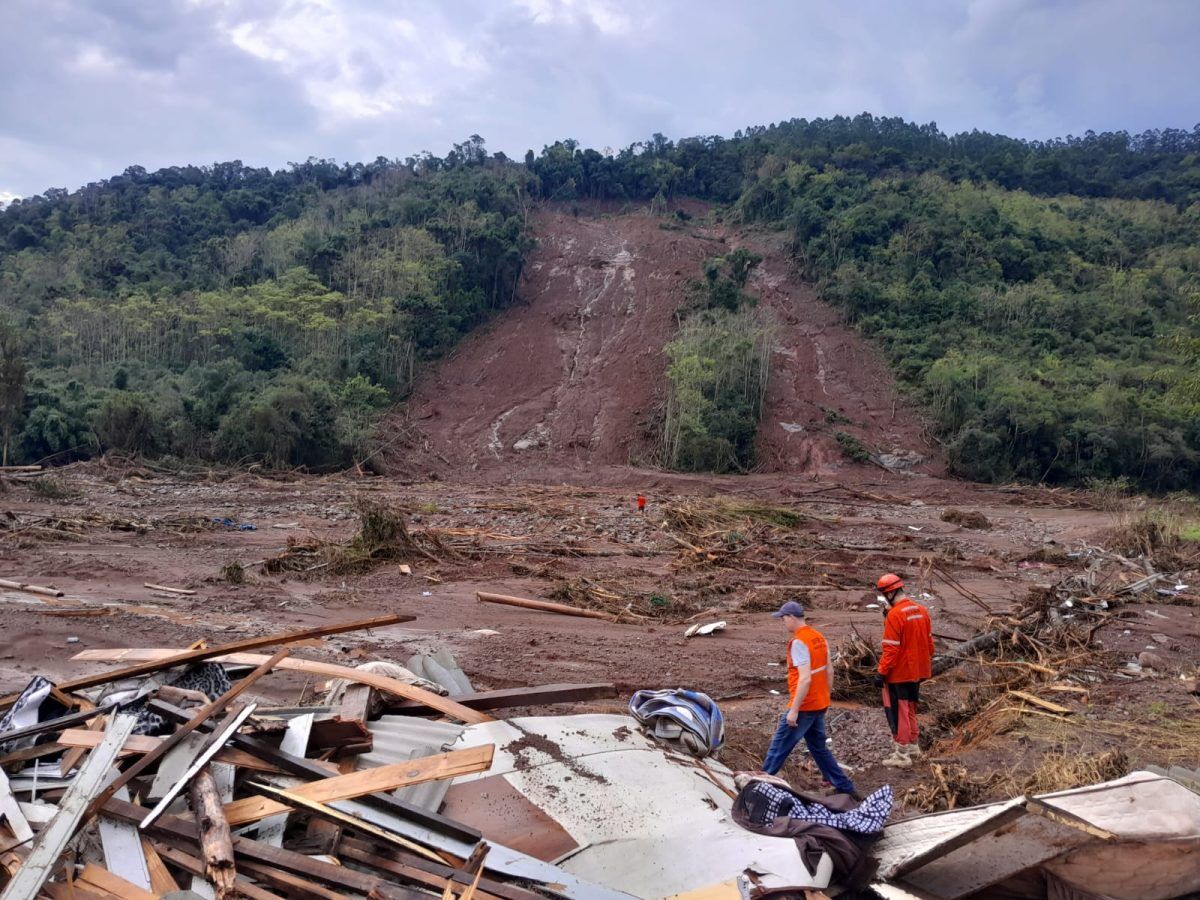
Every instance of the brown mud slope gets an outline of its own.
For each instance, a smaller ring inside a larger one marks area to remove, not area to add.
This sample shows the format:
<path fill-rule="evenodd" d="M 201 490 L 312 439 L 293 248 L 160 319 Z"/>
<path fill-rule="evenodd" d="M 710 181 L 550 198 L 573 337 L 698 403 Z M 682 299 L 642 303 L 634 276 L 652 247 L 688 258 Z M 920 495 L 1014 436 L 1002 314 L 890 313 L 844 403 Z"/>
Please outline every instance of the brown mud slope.
<path fill-rule="evenodd" d="M 765 256 L 750 285 L 778 326 L 769 393 L 761 430 L 760 471 L 822 475 L 852 468 L 835 440 L 836 430 L 850 432 L 875 452 L 908 452 L 926 460 L 932 454 L 917 416 L 903 404 L 880 357 L 790 273 L 788 259 L 767 240 L 736 234 L 724 226 L 662 227 L 667 219 L 643 214 L 576 216 L 563 208 L 538 209 L 531 222 L 538 241 L 520 285 L 521 302 L 472 335 L 420 382 L 408 408 L 409 422 L 420 430 L 422 453 L 395 452 L 389 462 L 392 471 L 419 470 L 503 472 L 535 477 L 538 471 L 653 464 L 653 430 L 663 400 L 666 363 L 663 347 L 671 340 L 687 283 L 700 276 L 703 261 L 743 243 Z M 702 217 L 704 208 L 691 203 L 689 213 Z"/>

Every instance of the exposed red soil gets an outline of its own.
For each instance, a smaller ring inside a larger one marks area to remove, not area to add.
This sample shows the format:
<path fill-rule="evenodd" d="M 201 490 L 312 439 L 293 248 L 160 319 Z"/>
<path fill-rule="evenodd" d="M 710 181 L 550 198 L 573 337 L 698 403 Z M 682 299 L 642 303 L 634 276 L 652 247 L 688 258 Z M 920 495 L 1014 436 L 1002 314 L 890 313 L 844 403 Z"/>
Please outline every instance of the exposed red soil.
<path fill-rule="evenodd" d="M 846 459 L 834 437 L 845 430 L 876 452 L 909 451 L 933 463 L 915 466 L 915 471 L 939 472 L 935 447 L 923 437 L 922 419 L 902 400 L 880 356 L 792 274 L 790 262 L 771 235 L 742 232 L 710 221 L 703 206 L 692 203 L 688 224 L 642 213 L 575 214 L 560 207 L 543 207 L 532 214 L 531 227 L 538 240 L 519 286 L 520 303 L 474 333 L 418 383 L 407 413 L 423 434 L 422 452 L 396 451 L 389 460 L 394 471 L 416 471 L 508 473 L 525 479 L 529 472 L 652 464 L 653 435 L 665 397 L 666 344 L 672 339 L 688 282 L 700 278 L 703 261 L 744 245 L 764 256 L 748 287 L 778 325 L 768 395 L 760 430 L 758 471 L 823 477 L 861 468 Z"/>
<path fill-rule="evenodd" d="M 182 476 L 103 462 L 76 464 L 55 474 L 75 496 L 50 502 L 15 480 L 0 497 L 8 530 L 0 530 L 0 576 L 64 589 L 62 600 L 0 590 L 0 691 L 18 691 L 35 672 L 63 680 L 102 667 L 69 659 L 77 650 L 132 646 L 180 647 L 200 638 L 218 642 L 389 612 L 413 614 L 414 622 L 296 649 L 297 654 L 353 665 L 450 647 L 479 690 L 559 682 L 613 681 L 622 698 L 583 707 L 619 713 L 633 690 L 684 686 L 710 693 L 727 715 L 729 764 L 752 767 L 760 761 L 783 705 L 785 636 L 766 612 L 786 592 L 770 585 L 810 585 L 812 620 L 836 645 L 856 632 L 872 643 L 880 638 L 880 613 L 867 607 L 876 576 L 897 569 L 928 602 L 942 646 L 984 628 L 985 614 L 928 564 L 935 561 L 965 589 L 1003 613 L 1036 586 L 1082 570 L 1087 560 L 1065 552 L 1103 542 L 1115 519 L 1086 496 L 1041 489 L 973 485 L 946 479 L 916 415 L 898 394 L 879 356 L 793 276 L 773 237 L 710 224 L 663 229 L 659 218 L 633 214 L 579 216 L 544 208 L 533 219 L 540 241 L 520 289 L 523 302 L 471 337 L 418 387 L 410 413 L 424 438 L 388 459 L 402 478 L 300 477 L 274 480 L 249 473 Z M 704 260 L 743 243 L 764 254 L 750 286 L 779 324 L 774 373 L 761 432 L 759 472 L 744 476 L 687 475 L 631 466 L 646 457 L 646 432 L 662 399 L 665 345 L 685 288 Z M 1180 761 L 1192 745 L 1138 746 L 1113 734 L 1127 723 L 1154 730 L 1174 728 L 1200 709 L 1175 675 L 1200 659 L 1200 609 L 1194 599 L 1147 595 L 1097 631 L 1102 651 L 1086 661 L 1087 672 L 1065 671 L 1086 693 L 1053 694 L 1078 725 L 1025 715 L 1018 729 L 943 760 L 978 774 L 1032 770 L 1049 750 L 1122 748 L 1134 765 Z M 289 537 L 344 542 L 356 530 L 355 500 L 364 496 L 407 511 L 412 530 L 435 529 L 449 549 L 435 560 L 417 555 L 405 576 L 396 559 L 360 574 L 266 574 L 260 563 L 284 550 Z M 753 522 L 695 538 L 736 559 L 729 567 L 682 547 L 666 523 L 669 512 L 703 497 L 771 503 L 806 517 L 797 525 L 748 540 Z M 835 751 L 865 790 L 886 782 L 902 789 L 930 779 L 926 765 L 899 774 L 878 765 L 890 742 L 878 707 L 841 703 L 830 717 Z M 616 624 L 477 603 L 476 590 L 554 599 L 596 586 L 619 599 L 666 610 L 668 621 Z M 877 451 L 910 450 L 928 459 L 904 475 L 846 461 L 833 436 L 846 430 Z M 925 685 L 924 729 L 974 687 L 982 674 L 965 665 Z M 315 689 L 301 677 L 273 672 L 260 691 L 291 702 Z M 1121 668 L 1149 646 L 1169 659 L 1168 677 L 1133 676 Z M 698 611 L 729 626 L 712 637 L 684 638 L 682 621 Z M 941 519 L 948 508 L 983 514 L 992 527 L 976 531 Z M 785 772 L 801 787 L 820 788 L 798 753 Z M 205 527 L 215 516 L 255 524 L 255 532 Z M 232 561 L 245 566 L 246 583 L 230 584 L 221 572 Z M 145 582 L 195 589 L 193 596 L 161 594 Z M 133 531 L 110 530 L 112 519 L 143 523 Z M 75 520 L 94 519 L 58 533 L 52 520 Z M 651 500 L 644 516 L 633 505 L 639 491 Z M 1177 573 L 1195 590 L 1200 572 Z"/>
<path fill-rule="evenodd" d="M 825 583 L 809 600 L 813 620 L 836 645 L 856 630 L 871 642 L 879 638 L 879 613 L 864 606 L 874 576 L 897 568 L 916 591 L 927 592 L 940 645 L 981 629 L 984 614 L 935 574 L 922 574 L 922 558 L 937 557 L 958 582 L 1003 611 L 1035 585 L 1081 567 L 1083 562 L 1020 563 L 1050 548 L 1055 553 L 1098 541 L 1114 521 L 1108 512 L 1070 506 L 1071 496 L 1033 489 L 987 488 L 931 478 L 878 474 L 876 484 L 852 486 L 798 484 L 775 475 L 686 480 L 653 491 L 647 516 L 635 512 L 633 484 L 610 487 L 436 483 L 403 485 L 387 478 L 185 479 L 89 464 L 72 467 L 60 476 L 81 493 L 73 499 L 47 503 L 16 484 L 3 496 L 3 507 L 24 522 L 34 515 L 75 519 L 85 513 L 147 523 L 145 533 L 111 531 L 102 523 L 56 538 L 21 528 L 0 534 L 0 575 L 64 589 L 62 600 L 1 591 L 0 691 L 18 690 L 35 672 L 59 679 L 96 671 L 104 666 L 69 659 L 77 650 L 129 646 L 181 647 L 201 637 L 216 642 L 389 612 L 413 614 L 415 621 L 365 634 L 346 634 L 295 653 L 354 666 L 371 658 L 405 662 L 410 654 L 450 647 L 479 690 L 566 681 L 614 681 L 622 698 L 584 707 L 618 713 L 635 689 L 685 686 L 707 692 L 721 703 L 728 722 L 728 763 L 747 767 L 759 762 L 782 707 L 784 634 L 762 608 L 761 584 Z M 1118 674 L 1124 663 L 1153 645 L 1181 671 L 1200 658 L 1200 607 L 1150 599 L 1098 632 L 1107 655 L 1088 663 L 1087 695 L 1046 695 L 1077 710 L 1071 745 L 1085 751 L 1120 745 L 1135 765 L 1179 761 L 1160 749 L 1131 746 L 1088 726 L 1093 720 L 1153 726 L 1194 716 L 1198 706 L 1174 676 L 1145 679 Z M 410 512 L 412 529 L 435 528 L 479 551 L 438 561 L 415 557 L 408 577 L 394 561 L 357 575 L 267 575 L 255 563 L 281 551 L 291 535 L 343 541 L 355 531 L 355 498 L 364 495 Z M 789 531 L 789 545 L 739 570 L 697 564 L 660 527 L 667 504 L 693 503 L 699 494 L 767 501 L 822 518 Z M 660 594 L 690 610 L 712 608 L 700 621 L 725 619 L 729 628 L 713 637 L 685 639 L 678 623 L 615 624 L 477 603 L 476 589 L 551 599 L 563 585 L 585 579 L 636 596 Z M 925 766 L 900 774 L 877 765 L 889 745 L 880 711 L 871 703 L 842 705 L 830 715 L 835 750 L 866 789 L 888 782 L 900 790 L 930 778 Z M 942 761 L 967 766 L 972 775 L 1032 769 L 1047 750 L 1062 746 L 1062 736 L 1020 731 Z M 929 711 L 956 703 L 976 675 L 962 668 L 925 686 Z M 291 702 L 316 686 L 298 676 L 278 673 L 262 684 L 262 694 Z M 254 523 L 258 531 L 179 531 L 174 523 L 216 516 Z M 987 532 L 966 529 L 940 520 L 948 507 L 981 511 L 994 525 Z M 802 786 L 821 787 L 798 754 L 786 773 Z M 220 572 L 232 560 L 246 565 L 246 584 L 227 584 Z M 146 581 L 197 590 L 194 596 L 166 596 L 142 585 Z M 1024 729 L 1058 724 L 1029 715 Z M 104 608 L 108 615 L 78 617 L 74 613 Z"/>

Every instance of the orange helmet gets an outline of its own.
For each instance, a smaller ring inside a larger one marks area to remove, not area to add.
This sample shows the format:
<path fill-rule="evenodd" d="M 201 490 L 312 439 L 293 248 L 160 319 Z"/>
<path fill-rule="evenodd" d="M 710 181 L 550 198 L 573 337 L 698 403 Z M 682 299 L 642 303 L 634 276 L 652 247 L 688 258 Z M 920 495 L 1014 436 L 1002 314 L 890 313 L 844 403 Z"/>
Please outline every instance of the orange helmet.
<path fill-rule="evenodd" d="M 895 590 L 901 590 L 904 586 L 902 579 L 894 573 L 889 573 L 880 577 L 876 585 L 878 590 L 885 594 Z"/>

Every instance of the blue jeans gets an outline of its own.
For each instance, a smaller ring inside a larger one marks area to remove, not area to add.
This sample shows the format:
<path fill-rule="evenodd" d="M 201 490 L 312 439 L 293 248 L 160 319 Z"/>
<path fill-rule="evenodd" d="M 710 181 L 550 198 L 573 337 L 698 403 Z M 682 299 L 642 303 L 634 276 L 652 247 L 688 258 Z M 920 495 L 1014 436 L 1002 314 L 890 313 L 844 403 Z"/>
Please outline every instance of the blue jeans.
<path fill-rule="evenodd" d="M 845 774 L 828 748 L 825 724 L 825 710 L 799 713 L 796 727 L 789 726 L 784 713 L 774 735 L 762 766 L 764 772 L 774 775 L 782 768 L 788 756 L 801 740 L 805 741 L 810 754 L 824 777 L 838 792 L 850 793 L 854 791 L 854 784 Z"/>

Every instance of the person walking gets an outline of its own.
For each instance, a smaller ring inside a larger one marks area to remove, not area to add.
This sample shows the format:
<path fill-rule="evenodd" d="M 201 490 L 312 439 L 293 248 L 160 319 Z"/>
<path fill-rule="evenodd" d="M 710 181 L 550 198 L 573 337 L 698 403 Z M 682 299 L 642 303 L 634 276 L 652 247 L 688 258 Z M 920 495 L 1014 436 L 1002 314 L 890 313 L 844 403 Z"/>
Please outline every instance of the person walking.
<path fill-rule="evenodd" d="M 881 690 L 883 706 L 893 741 L 893 752 L 882 761 L 885 766 L 908 769 L 920 755 L 917 712 L 920 682 L 930 677 L 934 650 L 931 621 L 928 610 L 903 593 L 904 583 L 897 574 L 887 573 L 876 582 L 885 618 L 882 650 L 874 683 Z"/>
<path fill-rule="evenodd" d="M 764 772 L 773 776 L 780 771 L 792 750 L 803 740 L 824 778 L 840 793 L 854 794 L 854 784 L 841 768 L 828 747 L 825 720 L 830 701 L 832 680 L 826 639 L 821 633 L 807 624 L 805 609 L 801 603 L 790 599 L 771 615 L 781 621 L 791 635 L 787 653 L 789 704 L 779 723 L 762 766 Z"/>

